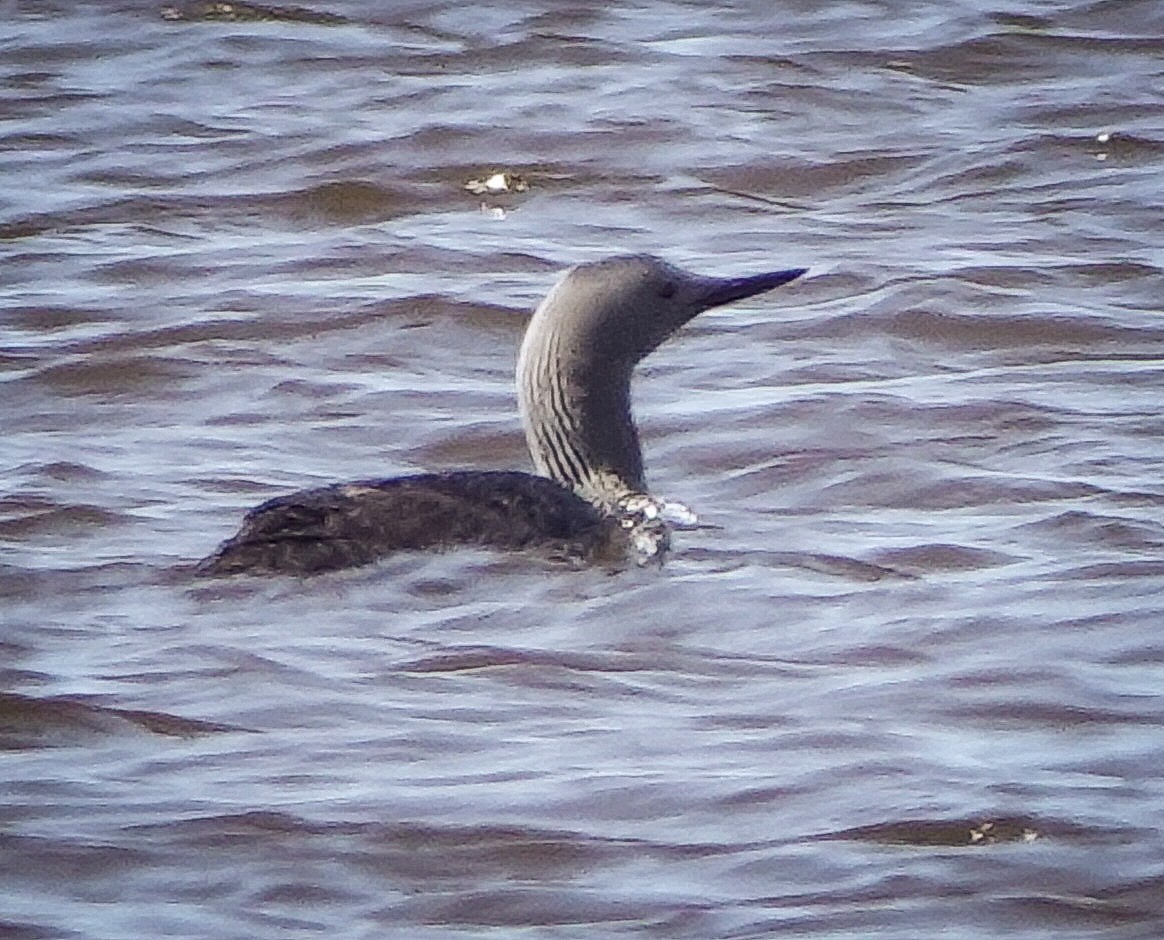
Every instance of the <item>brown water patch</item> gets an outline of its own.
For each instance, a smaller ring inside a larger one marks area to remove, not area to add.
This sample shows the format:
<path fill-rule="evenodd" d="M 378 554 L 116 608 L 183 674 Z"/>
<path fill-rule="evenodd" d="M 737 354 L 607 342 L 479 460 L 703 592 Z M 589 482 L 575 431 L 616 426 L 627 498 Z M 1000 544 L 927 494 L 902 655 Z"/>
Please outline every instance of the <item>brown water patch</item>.
<path fill-rule="evenodd" d="M 0 692 L 0 750 L 24 750 L 35 747 L 73 746 L 92 738 L 144 731 L 166 737 L 187 737 L 241 730 L 224 724 L 188 719 L 176 715 L 153 711 L 115 708 L 74 697 L 59 696 L 33 697 L 11 692 Z"/>
<path fill-rule="evenodd" d="M 936 819 L 912 819 L 875 824 L 842 830 L 816 837 L 820 839 L 837 839 L 861 841 L 890 845 L 904 845 L 938 847 L 976 846 L 981 847 L 1009 842 L 1031 842 L 1040 836 L 1040 823 L 1036 820 L 1019 817 L 996 817 L 992 818 Z"/>

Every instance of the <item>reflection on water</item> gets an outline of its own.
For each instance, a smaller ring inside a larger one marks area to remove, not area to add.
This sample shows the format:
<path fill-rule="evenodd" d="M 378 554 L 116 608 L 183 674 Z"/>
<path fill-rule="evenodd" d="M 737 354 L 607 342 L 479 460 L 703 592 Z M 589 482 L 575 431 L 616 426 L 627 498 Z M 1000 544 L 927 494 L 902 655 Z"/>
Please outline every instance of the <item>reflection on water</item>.
<path fill-rule="evenodd" d="M 0 934 L 25 937 L 525 934 L 540 937 L 636 934 L 669 937 L 1087 935 L 1154 938 L 1163 930 L 1160 759 L 1164 532 L 1161 287 L 1159 4 L 1082 2 L 981 12 L 947 7 L 575 6 L 391 4 L 376 10 L 340 1 L 307 9 L 244 4 L 7 4 L 0 76 L 3 432 L 0 503 L 0 760 L 4 761 Z M 319 578 L 198 582 L 187 573 L 261 498 L 320 483 L 450 467 L 527 468 L 511 373 L 526 315 L 563 266 L 619 251 L 649 251 L 708 275 L 807 265 L 810 277 L 787 291 L 701 316 L 649 361 L 635 390 L 652 487 L 698 511 L 703 527 L 679 534 L 664 568 L 617 571 L 480 552 L 398 556 L 370 569 Z M 526 188 L 483 185 L 504 172 Z"/>

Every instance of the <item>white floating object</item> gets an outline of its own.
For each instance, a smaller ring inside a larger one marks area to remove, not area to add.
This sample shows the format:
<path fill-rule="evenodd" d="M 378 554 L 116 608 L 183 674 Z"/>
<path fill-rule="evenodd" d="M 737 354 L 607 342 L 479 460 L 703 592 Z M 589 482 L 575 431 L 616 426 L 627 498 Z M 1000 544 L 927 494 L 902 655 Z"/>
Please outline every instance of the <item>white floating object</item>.
<path fill-rule="evenodd" d="M 519 175 L 503 172 L 497 172 L 482 180 L 470 180 L 465 183 L 464 188 L 477 195 L 495 195 L 513 192 L 523 192 L 528 190 L 528 185 Z"/>

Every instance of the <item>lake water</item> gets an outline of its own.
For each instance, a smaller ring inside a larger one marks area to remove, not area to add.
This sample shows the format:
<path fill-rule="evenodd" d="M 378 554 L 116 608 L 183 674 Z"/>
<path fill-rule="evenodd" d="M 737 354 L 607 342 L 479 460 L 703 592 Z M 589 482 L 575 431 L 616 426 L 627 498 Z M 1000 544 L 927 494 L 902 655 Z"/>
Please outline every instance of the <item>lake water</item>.
<path fill-rule="evenodd" d="M 268 13 L 240 4 L 6 2 L 0 20 L 0 934 L 12 938 L 521 937 L 1160 938 L 1164 919 L 1164 5 L 1140 0 L 790 3 L 324 3 Z M 694 507 L 706 527 L 677 534 L 665 566 L 614 571 L 476 551 L 400 556 L 368 569 L 317 578 L 193 580 L 185 568 L 234 531 L 244 510 L 268 497 L 321 483 L 454 467 L 528 468 L 511 375 L 527 314 L 567 265 L 629 250 L 651 252 L 705 275 L 807 266 L 807 279 L 698 318 L 640 369 L 635 394 L 653 492 Z M 464 185 L 502 171 L 520 175 L 525 191 L 474 195 Z"/>

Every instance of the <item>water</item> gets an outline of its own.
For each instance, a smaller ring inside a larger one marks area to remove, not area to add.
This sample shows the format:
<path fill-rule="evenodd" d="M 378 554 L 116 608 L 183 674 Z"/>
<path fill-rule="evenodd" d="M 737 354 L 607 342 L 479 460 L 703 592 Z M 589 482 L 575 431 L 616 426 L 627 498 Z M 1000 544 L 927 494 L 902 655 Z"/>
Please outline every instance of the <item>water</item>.
<path fill-rule="evenodd" d="M 1161 165 L 1164 148 L 1164 8 L 1155 3 L 679 4 L 327 4 L 349 22 L 165 20 L 161 4 L 8 3 L 0 4 L 0 240 L 2 779 L 0 934 L 13 937 L 920 937 L 1159 937 L 1164 930 L 1164 642 L 1164 470 Z M 569 263 L 640 249 L 715 276 L 808 265 L 807 280 L 699 318 L 642 369 L 635 395 L 654 492 L 694 506 L 707 528 L 680 534 L 664 568 L 609 572 L 478 552 L 398 557 L 370 569 L 314 579 L 194 581 L 182 570 L 234 531 L 243 510 L 269 496 L 325 482 L 448 467 L 527 467 L 511 371 L 527 313 Z M 521 175 L 528 191 L 480 197 L 463 186 L 501 170 Z"/>

